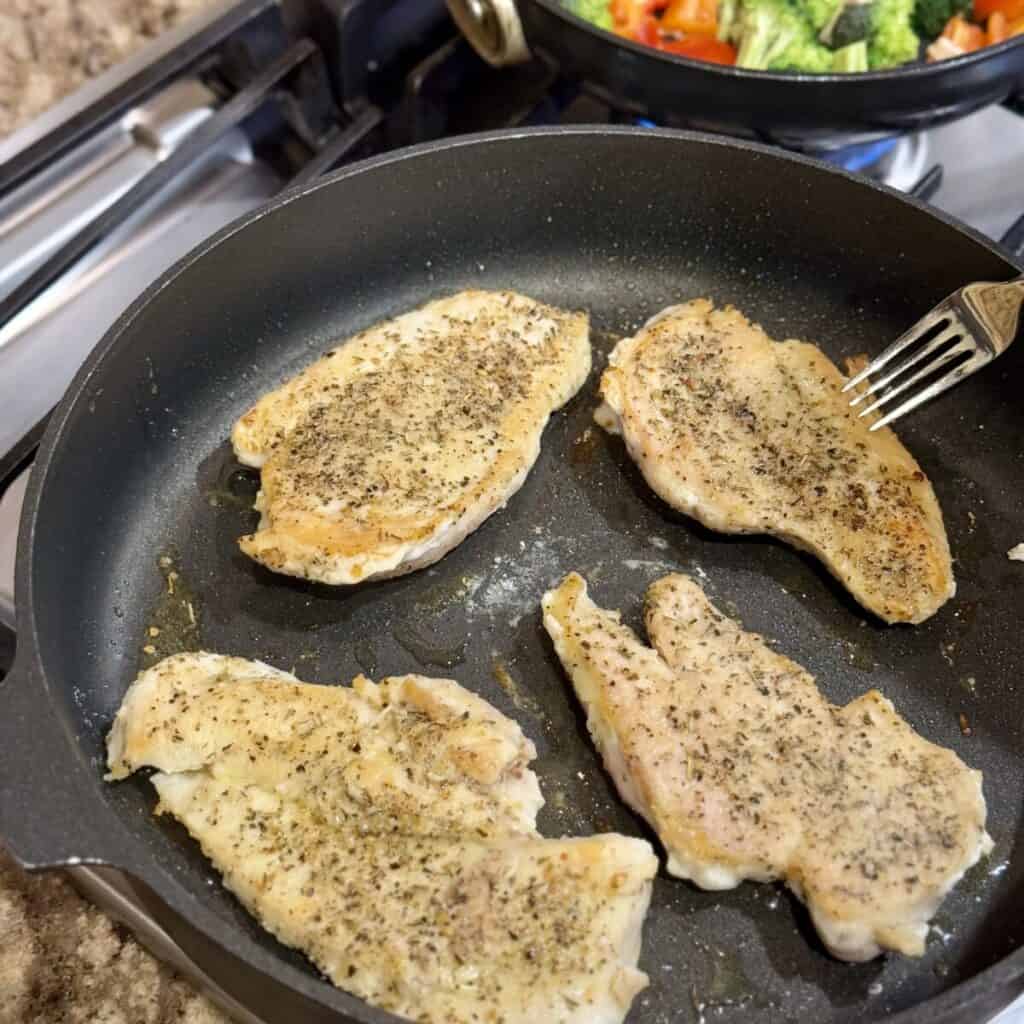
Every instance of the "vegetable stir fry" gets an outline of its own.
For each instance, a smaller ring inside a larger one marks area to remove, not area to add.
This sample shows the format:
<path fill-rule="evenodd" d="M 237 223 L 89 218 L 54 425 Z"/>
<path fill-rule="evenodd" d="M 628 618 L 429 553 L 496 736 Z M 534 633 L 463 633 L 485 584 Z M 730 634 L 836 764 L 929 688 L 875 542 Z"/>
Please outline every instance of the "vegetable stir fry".
<path fill-rule="evenodd" d="M 655 48 L 699 60 L 759 70 L 800 71 L 813 73 L 854 72 L 892 67 L 919 59 L 923 46 L 928 61 L 952 57 L 1024 33 L 1024 0 L 565 0 L 573 12 L 601 28 Z"/>

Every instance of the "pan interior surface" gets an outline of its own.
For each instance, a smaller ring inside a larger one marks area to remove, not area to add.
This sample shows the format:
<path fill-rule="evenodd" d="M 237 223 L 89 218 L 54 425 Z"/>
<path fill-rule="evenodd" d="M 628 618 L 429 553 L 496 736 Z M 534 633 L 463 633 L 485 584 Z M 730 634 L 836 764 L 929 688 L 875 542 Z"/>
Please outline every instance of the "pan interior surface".
<path fill-rule="evenodd" d="M 548 837 L 609 830 L 651 836 L 617 796 L 586 733 L 580 710 L 540 624 L 539 596 L 571 569 L 586 575 L 596 600 L 638 627 L 645 586 L 670 570 L 698 574 L 713 600 L 813 672 L 834 703 L 878 687 L 921 734 L 983 770 L 995 851 L 966 877 L 941 907 L 923 959 L 888 957 L 857 966 L 835 962 L 823 950 L 802 907 L 779 886 L 750 884 L 713 894 L 660 874 L 645 931 L 641 965 L 652 977 L 629 1021 L 867 1021 L 916 1006 L 1006 957 L 1024 938 L 1024 858 L 1013 856 L 1021 828 L 1024 738 L 1018 688 L 1024 678 L 1020 598 L 1024 569 L 1005 556 L 1024 536 L 1022 345 L 899 430 L 935 486 L 956 560 L 958 595 L 921 627 L 886 627 L 859 609 L 816 562 L 772 540 L 714 535 L 661 504 L 640 478 L 620 444 L 592 424 L 596 381 L 613 341 L 670 303 L 702 295 L 737 306 L 775 336 L 815 340 L 834 359 L 878 351 L 943 296 L 967 280 L 1006 278 L 1014 268 L 980 242 L 885 192 L 802 162 L 692 136 L 593 130 L 519 135 L 431 148 L 332 179 L 269 210 L 205 249 L 124 322 L 81 384 L 46 467 L 35 513 L 32 626 L 51 703 L 94 764 L 96 788 L 115 810 L 128 847 L 144 851 L 156 890 L 185 892 L 195 918 L 229 940 L 243 959 L 288 965 L 288 976 L 329 1006 L 347 1005 L 298 955 L 282 948 L 237 904 L 181 827 L 150 815 L 155 797 L 144 777 L 109 787 L 102 781 L 103 737 L 137 669 L 174 650 L 196 648 L 260 659 L 319 683 L 412 672 L 455 678 L 518 720 L 539 748 L 535 767 L 547 802 L 539 824 Z M 272 575 L 241 555 L 235 541 L 254 528 L 256 476 L 235 463 L 227 439 L 232 423 L 254 400 L 346 336 L 434 297 L 466 288 L 508 288 L 592 315 L 596 359 L 592 379 L 547 428 L 540 459 L 519 494 L 438 565 L 396 580 L 335 589 Z"/>

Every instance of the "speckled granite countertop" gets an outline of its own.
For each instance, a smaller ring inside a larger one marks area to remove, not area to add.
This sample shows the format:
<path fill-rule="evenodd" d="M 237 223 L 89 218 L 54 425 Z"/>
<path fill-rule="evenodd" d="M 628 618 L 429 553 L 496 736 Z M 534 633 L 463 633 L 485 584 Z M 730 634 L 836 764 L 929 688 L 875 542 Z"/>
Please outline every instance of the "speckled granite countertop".
<path fill-rule="evenodd" d="M 0 0 L 0 137 L 10 133 L 86 82 L 121 60 L 158 35 L 209 4 L 212 0 Z"/>
<path fill-rule="evenodd" d="M 81 898 L 59 874 L 29 875 L 18 869 L 0 847 L 0 1024 L 228 1024 L 227 1017 L 167 968 L 153 959 L 129 934 Z"/>

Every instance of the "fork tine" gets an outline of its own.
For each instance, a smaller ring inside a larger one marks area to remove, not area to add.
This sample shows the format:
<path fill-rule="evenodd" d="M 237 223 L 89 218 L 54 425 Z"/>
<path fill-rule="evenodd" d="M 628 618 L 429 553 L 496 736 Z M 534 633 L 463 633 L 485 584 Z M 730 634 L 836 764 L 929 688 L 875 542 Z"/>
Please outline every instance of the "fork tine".
<path fill-rule="evenodd" d="M 940 368 L 961 354 L 969 354 L 977 351 L 976 346 L 970 341 L 965 339 L 950 348 L 914 373 L 907 379 L 888 391 L 869 406 L 861 411 L 859 416 L 863 417 L 874 411 L 890 401 L 923 378 Z"/>
<path fill-rule="evenodd" d="M 919 350 L 904 360 L 895 368 L 882 377 L 876 380 L 872 380 L 871 387 L 859 393 L 850 403 L 850 407 L 855 407 L 862 401 L 886 386 L 913 366 L 964 331 L 959 322 L 953 319 L 949 327 L 943 331 Z"/>
<path fill-rule="evenodd" d="M 962 379 L 990 361 L 992 357 L 977 350 L 972 358 L 954 368 L 917 394 L 909 398 L 870 426 L 869 430 L 874 432 L 952 387 Z"/>
<path fill-rule="evenodd" d="M 898 338 L 866 367 L 848 380 L 842 389 L 844 393 L 857 386 L 870 376 L 878 372 L 905 349 L 916 341 L 925 333 L 943 320 L 951 318 L 949 306 L 944 303 L 929 312 L 909 330 Z"/>

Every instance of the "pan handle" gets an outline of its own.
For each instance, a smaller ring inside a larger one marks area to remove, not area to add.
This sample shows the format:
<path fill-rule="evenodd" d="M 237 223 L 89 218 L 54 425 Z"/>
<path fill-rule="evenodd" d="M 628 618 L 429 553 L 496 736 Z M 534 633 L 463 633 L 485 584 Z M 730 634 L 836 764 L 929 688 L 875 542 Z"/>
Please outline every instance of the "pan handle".
<path fill-rule="evenodd" d="M 463 34 L 481 57 L 495 67 L 526 62 L 530 57 L 515 0 L 446 0 L 449 12 Z"/>
<path fill-rule="evenodd" d="M 32 870 L 86 863 L 108 864 L 138 874 L 134 858 L 119 841 L 112 810 L 100 800 L 93 782 L 101 769 L 73 740 L 68 723 L 58 714 L 39 714 L 38 704 L 48 699 L 22 644 L 11 672 L 0 683 L 0 842 L 24 868 Z"/>

